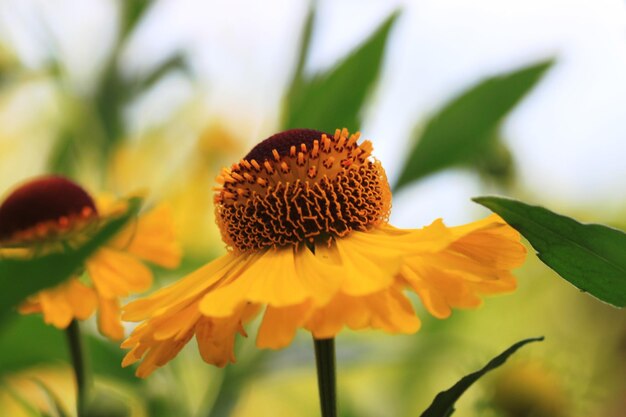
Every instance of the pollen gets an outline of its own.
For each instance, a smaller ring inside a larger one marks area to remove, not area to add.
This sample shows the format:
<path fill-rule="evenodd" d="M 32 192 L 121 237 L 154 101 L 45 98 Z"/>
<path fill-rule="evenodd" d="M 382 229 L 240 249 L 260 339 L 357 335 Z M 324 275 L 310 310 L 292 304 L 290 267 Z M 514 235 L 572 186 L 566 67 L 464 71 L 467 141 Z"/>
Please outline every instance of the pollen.
<path fill-rule="evenodd" d="M 72 230 L 73 226 L 80 224 L 97 217 L 98 213 L 92 197 L 81 187 L 68 179 L 58 176 L 44 176 L 29 181 L 14 190 L 4 201 L 0 206 L 0 244 L 8 244 L 48 238 L 52 235 L 59 235 Z"/>
<path fill-rule="evenodd" d="M 335 237 L 344 237 L 354 230 L 364 231 L 387 220 L 391 206 L 391 193 L 385 173 L 379 162 L 370 157 L 372 146 L 368 140 L 358 144 L 360 133 L 350 134 L 346 129 L 336 130 L 334 134 L 305 129 L 295 129 L 276 134 L 258 144 L 238 163 L 229 168 L 223 169 L 217 180 L 222 185 L 215 190 L 216 216 L 223 239 L 230 248 L 240 252 L 255 251 L 263 248 L 326 242 Z"/>

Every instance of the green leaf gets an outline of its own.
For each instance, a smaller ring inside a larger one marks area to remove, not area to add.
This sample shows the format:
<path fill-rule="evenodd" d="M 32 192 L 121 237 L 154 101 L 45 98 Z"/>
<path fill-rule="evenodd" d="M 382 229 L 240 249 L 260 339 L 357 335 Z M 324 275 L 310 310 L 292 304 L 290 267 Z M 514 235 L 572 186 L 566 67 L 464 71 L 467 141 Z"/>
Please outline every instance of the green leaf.
<path fill-rule="evenodd" d="M 158 83 L 166 75 L 176 70 L 181 70 L 187 72 L 187 64 L 185 55 L 181 52 L 176 52 L 171 56 L 154 68 L 141 79 L 134 81 L 130 87 L 129 96 L 136 96 L 147 91 Z"/>
<path fill-rule="evenodd" d="M 138 25 L 139 23 L 149 10 L 154 2 L 151 0 L 121 0 L 121 7 L 122 5 L 120 38 L 125 41 Z"/>
<path fill-rule="evenodd" d="M 421 415 L 421 417 L 448 417 L 452 415 L 455 410 L 454 406 L 456 402 L 467 389 L 488 372 L 504 364 L 508 358 L 523 346 L 529 343 L 544 340 L 543 337 L 524 339 L 516 343 L 494 358 L 486 364 L 483 368 L 464 377 L 446 391 L 442 391 L 437 395 L 432 403 Z"/>
<path fill-rule="evenodd" d="M 451 101 L 433 117 L 428 122 L 416 141 L 416 145 L 411 152 L 396 185 L 396 189 L 436 171 L 455 165 L 474 161 L 493 146 L 496 130 L 504 118 L 541 78 L 544 73 L 551 67 L 553 61 L 546 61 L 502 75 L 486 79 Z"/>
<path fill-rule="evenodd" d="M 539 259 L 576 287 L 606 302 L 618 307 L 626 307 L 626 233 L 600 224 L 583 224 L 573 219 L 550 211 L 542 207 L 529 205 L 519 201 L 497 197 L 478 197 L 473 200 L 497 213 L 526 238 L 537 252 Z"/>
<path fill-rule="evenodd" d="M 3 330 L 0 340 L 0 376 L 17 372 L 24 369 L 44 363 L 68 361 L 67 345 L 64 333 L 52 326 L 44 324 L 41 316 L 29 315 L 27 316 L 17 316 L 7 324 Z"/>
<path fill-rule="evenodd" d="M 20 259 L 8 258 L 0 259 L 0 322 L 22 301 L 30 295 L 42 290 L 56 285 L 62 282 L 79 271 L 88 257 L 120 231 L 137 213 L 141 202 L 140 198 L 134 198 L 129 201 L 129 208 L 125 213 L 111 220 L 98 231 L 89 241 L 79 248 L 75 249 L 67 249 L 60 253 L 55 253 L 28 259 Z"/>
<path fill-rule="evenodd" d="M 288 102 L 292 101 L 298 90 L 303 87 L 304 80 L 304 76 L 303 72 L 306 59 L 309 53 L 316 13 L 315 6 L 315 2 L 311 2 L 310 8 L 306 18 L 302 36 L 299 48 L 298 58 L 296 63 L 296 67 L 294 73 L 290 86 L 288 90 L 287 99 Z"/>
<path fill-rule="evenodd" d="M 283 124 L 285 129 L 298 128 L 312 128 L 332 133 L 337 128 L 345 127 L 353 131 L 360 127 L 360 120 L 359 113 L 362 108 L 367 96 L 379 75 L 388 35 L 399 14 L 397 11 L 391 15 L 365 42 L 331 70 L 308 79 L 303 79 L 301 73 L 304 60 L 300 60 L 292 86 L 286 100 L 283 117 Z M 308 48 L 313 17 L 309 17 L 302 48 Z"/>
<path fill-rule="evenodd" d="M 43 364 L 65 362 L 69 361 L 66 336 L 64 332 L 44 323 L 40 315 L 17 315 L 14 319 L 7 323 L 0 338 L 0 377 Z M 141 384 L 143 380 L 134 377 L 134 371 L 131 367 L 123 368 L 120 365 L 125 352 L 119 349 L 118 345 L 100 337 L 90 334 L 83 334 L 87 347 L 86 352 L 89 357 L 89 361 L 95 374 L 119 380 L 131 385 Z M 33 343 L 34 339 L 38 343 Z"/>

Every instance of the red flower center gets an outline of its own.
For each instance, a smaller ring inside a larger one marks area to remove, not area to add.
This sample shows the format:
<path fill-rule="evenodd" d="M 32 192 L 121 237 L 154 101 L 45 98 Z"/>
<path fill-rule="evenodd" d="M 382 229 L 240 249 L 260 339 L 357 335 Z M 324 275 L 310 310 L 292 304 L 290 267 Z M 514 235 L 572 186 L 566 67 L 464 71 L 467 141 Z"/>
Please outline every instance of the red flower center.
<path fill-rule="evenodd" d="M 309 129 L 292 129 L 275 134 L 256 145 L 243 159 L 250 161 L 253 159 L 260 163 L 273 158 L 273 150 L 277 151 L 280 156 L 288 156 L 291 146 L 296 146 L 299 151 L 301 144 L 304 144 L 308 149 L 312 149 L 314 141 L 320 139 L 325 133 L 320 131 Z M 334 135 L 326 133 L 329 138 Z"/>
<path fill-rule="evenodd" d="M 67 226 L 72 218 L 77 217 L 84 218 L 97 215 L 97 209 L 91 196 L 81 187 L 75 183 L 65 178 L 57 176 L 46 176 L 31 180 L 13 191 L 0 206 L 0 241 L 10 240 L 17 234 L 31 230 L 40 225 L 52 222 L 57 223 L 61 227 Z"/>

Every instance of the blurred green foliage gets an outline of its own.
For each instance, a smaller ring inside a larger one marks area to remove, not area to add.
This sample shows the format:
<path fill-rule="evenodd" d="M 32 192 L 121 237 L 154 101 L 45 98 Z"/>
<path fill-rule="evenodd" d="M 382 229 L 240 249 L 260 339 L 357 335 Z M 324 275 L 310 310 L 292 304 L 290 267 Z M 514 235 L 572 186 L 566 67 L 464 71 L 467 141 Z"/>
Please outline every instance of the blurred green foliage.
<path fill-rule="evenodd" d="M 81 159 L 82 154 L 93 152 L 104 167 L 109 160 L 113 151 L 126 137 L 127 133 L 124 121 L 124 111 L 131 101 L 148 91 L 166 75 L 175 70 L 187 70 L 186 56 L 179 51 L 142 75 L 134 78 L 125 77 L 120 70 L 120 61 L 123 50 L 130 40 L 144 17 L 155 2 L 148 0 L 124 0 L 118 2 L 121 8 L 120 27 L 116 42 L 112 48 L 91 93 L 79 95 L 72 91 L 65 91 L 68 95 L 68 114 L 69 120 L 61 134 L 51 158 L 50 167 L 51 172 L 71 176 L 76 176 L 76 161 Z M 55 63 L 54 68 L 61 67 L 60 63 Z M 59 78 L 63 75 L 57 71 Z"/>
<path fill-rule="evenodd" d="M 535 86 L 542 76 L 552 65 L 553 61 L 546 61 L 484 80 L 455 98 L 429 120 L 423 130 L 419 130 L 415 144 L 395 185 L 396 190 L 433 172 L 461 164 L 472 166 L 486 154 L 494 155 L 494 151 L 501 143 L 494 142 L 496 131 L 505 117 L 526 94 Z"/>
<path fill-rule="evenodd" d="M 313 10 L 305 27 L 301 53 L 291 87 L 288 92 L 283 116 L 284 120 L 283 125 L 284 129 L 301 128 L 310 128 L 332 133 L 339 127 L 345 127 L 352 131 L 360 130 L 361 122 L 361 111 L 367 98 L 379 76 L 383 61 L 385 48 L 391 30 L 399 15 L 398 11 L 393 14 L 361 45 L 327 72 L 308 77 L 303 74 L 304 66 L 315 20 Z"/>
<path fill-rule="evenodd" d="M 438 394 L 431 405 L 421 415 L 421 417 L 449 417 L 455 412 L 455 404 L 464 392 L 483 376 L 489 372 L 504 364 L 508 358 L 516 352 L 520 348 L 529 343 L 543 340 L 543 336 L 539 338 L 532 338 L 523 340 L 516 343 L 488 362 L 483 368 L 464 377 L 456 383 L 449 389 Z"/>

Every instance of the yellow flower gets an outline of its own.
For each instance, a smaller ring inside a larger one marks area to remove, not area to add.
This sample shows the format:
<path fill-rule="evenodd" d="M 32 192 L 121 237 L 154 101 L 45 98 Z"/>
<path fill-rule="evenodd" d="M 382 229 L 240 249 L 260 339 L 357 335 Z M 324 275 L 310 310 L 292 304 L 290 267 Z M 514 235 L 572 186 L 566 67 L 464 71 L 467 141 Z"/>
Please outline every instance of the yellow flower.
<path fill-rule="evenodd" d="M 384 171 L 379 162 L 370 157 L 372 146 L 368 140 L 358 145 L 359 134 L 349 135 L 345 129 L 330 136 L 319 131 L 298 129 L 277 134 L 260 143 L 238 163 L 222 170 L 218 180 L 222 185 L 216 191 L 216 217 L 229 252 L 176 283 L 125 307 L 123 319 L 142 322 L 122 346 L 131 349 L 123 362 L 125 366 L 143 359 L 136 373 L 143 378 L 173 358 L 195 334 L 201 355 L 206 362 L 219 366 L 235 361 L 233 350 L 236 333 L 245 334 L 244 325 L 265 309 L 257 340 L 257 347 L 277 349 L 289 345 L 298 328 L 306 328 L 317 339 L 332 338 L 344 327 L 355 329 L 374 328 L 393 333 L 414 333 L 421 325 L 404 290 L 411 289 L 416 292 L 430 313 L 439 318 L 449 317 L 452 308 L 473 308 L 481 303 L 480 295 L 512 291 L 516 284 L 510 270 L 522 264 L 525 258 L 525 250 L 516 231 L 495 215 L 466 226 L 447 228 L 440 219 L 420 230 L 400 230 L 388 224 L 391 195 Z"/>
<path fill-rule="evenodd" d="M 120 339 L 124 336 L 120 318 L 119 299 L 133 293 L 147 290 L 152 284 L 152 271 L 140 261 L 145 260 L 164 267 L 173 268 L 180 263 L 180 250 L 174 236 L 170 210 L 163 204 L 142 215 L 123 230 L 88 259 L 85 265 L 86 277 L 76 276 L 53 288 L 41 291 L 27 299 L 20 307 L 21 314 L 42 313 L 45 322 L 61 329 L 67 328 L 73 319 L 86 320 L 98 309 L 98 325 L 101 333 L 112 339 Z M 60 250 L 65 246 L 77 244 L 97 228 L 101 221 L 121 208 L 119 204 L 103 201 L 97 205 L 90 195 L 78 185 L 62 177 L 54 176 L 44 176 L 32 180 L 15 189 L 0 206 L 0 248 L 25 248 L 35 256 L 39 253 Z"/>

